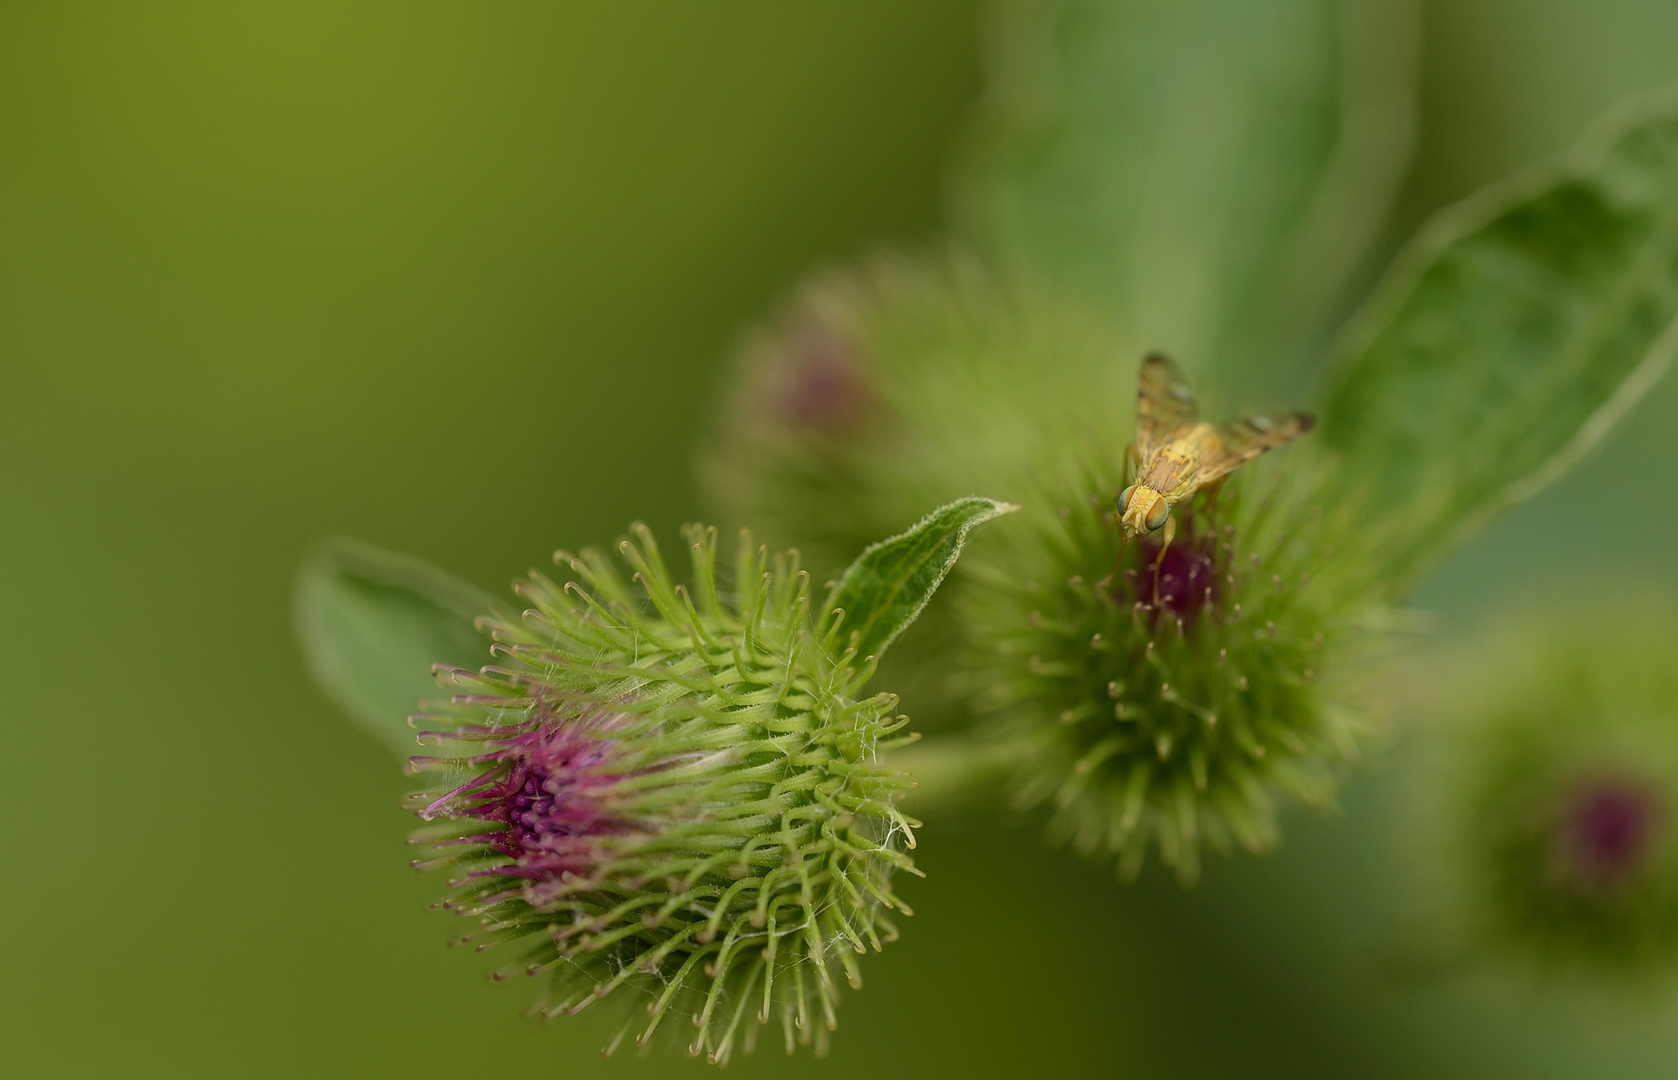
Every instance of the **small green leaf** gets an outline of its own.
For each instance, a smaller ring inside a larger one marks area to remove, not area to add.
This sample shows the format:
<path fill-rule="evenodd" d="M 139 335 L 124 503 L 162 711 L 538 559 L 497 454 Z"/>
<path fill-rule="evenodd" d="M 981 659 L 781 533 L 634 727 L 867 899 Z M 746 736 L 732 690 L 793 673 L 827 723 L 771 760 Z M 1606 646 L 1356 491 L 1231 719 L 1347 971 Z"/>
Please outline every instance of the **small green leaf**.
<path fill-rule="evenodd" d="M 1409 0 L 1003 0 L 993 6 L 986 55 L 987 78 L 972 155 L 954 185 L 956 220 L 1000 270 L 1036 290 L 1079 299 L 1117 320 L 1133 354 L 1163 347 L 1196 371 L 1215 367 L 1220 377 L 1207 388 L 1240 395 L 1239 379 L 1276 381 L 1277 366 L 1309 353 L 1327 327 L 1345 278 L 1376 239 L 1412 144 L 1418 15 Z"/>
<path fill-rule="evenodd" d="M 1678 95 L 1669 92 L 1620 108 L 1562 161 L 1490 189 L 1440 214 L 1418 237 L 1353 329 L 1321 416 L 1321 438 L 1380 524 L 1374 569 L 1396 583 L 1405 582 L 1508 505 L 1554 481 L 1596 444 L 1666 369 L 1678 344 Z"/>
<path fill-rule="evenodd" d="M 437 662 L 476 670 L 487 658 L 488 639 L 474 628 L 475 617 L 490 612 L 496 603 L 487 594 L 413 556 L 385 551 L 359 541 L 339 539 L 323 543 L 308 556 L 300 568 L 294 599 L 294 622 L 310 671 L 327 694 L 365 729 L 407 757 L 415 748 L 415 733 L 407 721 L 421 699 L 439 696 L 430 666 Z"/>
<path fill-rule="evenodd" d="M 848 631 L 859 656 L 879 656 L 920 613 L 954 565 L 972 527 L 1020 508 L 1016 505 L 981 497 L 966 497 L 934 510 L 904 533 L 871 545 L 847 568 L 830 597 L 827 609 L 844 611 L 843 629 Z"/>

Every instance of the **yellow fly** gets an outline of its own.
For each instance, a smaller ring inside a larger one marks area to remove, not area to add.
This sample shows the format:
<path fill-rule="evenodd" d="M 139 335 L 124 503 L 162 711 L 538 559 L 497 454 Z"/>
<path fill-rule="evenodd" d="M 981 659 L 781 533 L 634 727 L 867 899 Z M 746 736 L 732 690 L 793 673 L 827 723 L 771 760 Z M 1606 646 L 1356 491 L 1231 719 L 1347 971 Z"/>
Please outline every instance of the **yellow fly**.
<path fill-rule="evenodd" d="M 1179 366 L 1165 356 L 1154 352 L 1143 360 L 1139 379 L 1132 483 L 1118 496 L 1118 509 L 1124 532 L 1131 537 L 1163 530 L 1161 559 L 1175 534 L 1175 521 L 1169 510 L 1205 486 L 1217 484 L 1243 464 L 1310 431 L 1315 419 L 1298 411 L 1280 419 L 1255 416 L 1220 425 L 1200 421 L 1194 396 Z"/>

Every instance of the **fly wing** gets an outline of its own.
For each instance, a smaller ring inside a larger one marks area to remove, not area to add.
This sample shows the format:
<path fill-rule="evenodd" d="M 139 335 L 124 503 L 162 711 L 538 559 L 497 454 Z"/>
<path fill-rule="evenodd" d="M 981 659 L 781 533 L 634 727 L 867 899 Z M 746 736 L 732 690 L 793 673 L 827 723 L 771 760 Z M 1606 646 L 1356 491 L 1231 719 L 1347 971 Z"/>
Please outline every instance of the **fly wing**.
<path fill-rule="evenodd" d="M 1308 413 L 1297 412 L 1279 419 L 1257 416 L 1237 420 L 1217 428 L 1223 445 L 1220 453 L 1209 455 L 1196 476 L 1197 485 L 1204 485 L 1225 476 L 1267 451 L 1285 445 L 1310 431 L 1315 422 L 1314 417 Z"/>
<path fill-rule="evenodd" d="M 1135 439 L 1136 451 L 1145 467 L 1173 433 L 1195 422 L 1198 416 L 1198 408 L 1192 391 L 1181 369 L 1168 357 L 1156 352 L 1146 356 L 1141 365 L 1138 390 Z"/>

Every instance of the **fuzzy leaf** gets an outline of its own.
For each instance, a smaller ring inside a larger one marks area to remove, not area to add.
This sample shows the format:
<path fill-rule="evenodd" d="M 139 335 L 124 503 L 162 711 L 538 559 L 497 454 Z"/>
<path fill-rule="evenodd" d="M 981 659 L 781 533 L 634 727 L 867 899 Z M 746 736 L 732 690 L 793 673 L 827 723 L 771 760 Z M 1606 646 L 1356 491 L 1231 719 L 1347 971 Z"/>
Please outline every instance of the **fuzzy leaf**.
<path fill-rule="evenodd" d="M 1352 330 L 1339 378 L 1326 397 L 1320 436 L 1381 521 L 1375 569 L 1397 584 L 1411 579 L 1444 551 L 1505 507 L 1553 482 L 1596 444 L 1665 370 L 1678 343 L 1678 94 L 1667 93 L 1622 106 L 1562 161 L 1486 191 L 1440 214 L 1419 236 Z"/>
<path fill-rule="evenodd" d="M 860 656 L 879 656 L 915 620 L 956 562 L 972 527 L 1019 509 L 1017 505 L 977 496 L 959 499 L 931 512 L 904 533 L 871 545 L 847 568 L 829 598 L 828 611 L 844 611 L 843 629 L 847 631 Z"/>
<path fill-rule="evenodd" d="M 437 662 L 476 670 L 487 658 L 488 640 L 473 627 L 476 616 L 490 612 L 496 603 L 485 593 L 414 556 L 385 551 L 357 541 L 342 539 L 324 542 L 301 564 L 294 597 L 294 623 L 310 670 L 321 688 L 362 727 L 406 757 L 415 751 L 415 732 L 406 721 L 422 698 L 439 696 L 430 666 Z"/>
<path fill-rule="evenodd" d="M 1374 239 L 1404 170 L 1412 139 L 1418 17 L 1412 0 L 1004 0 L 995 7 L 986 51 L 987 85 L 973 152 L 955 187 L 957 220 L 1000 269 L 1039 291 L 1076 298 L 1117 319 L 1133 353 L 1162 347 L 1196 370 L 1216 364 L 1224 388 L 1255 369 L 1274 383 L 1277 364 L 1301 354 L 1327 326 L 1340 284 Z"/>

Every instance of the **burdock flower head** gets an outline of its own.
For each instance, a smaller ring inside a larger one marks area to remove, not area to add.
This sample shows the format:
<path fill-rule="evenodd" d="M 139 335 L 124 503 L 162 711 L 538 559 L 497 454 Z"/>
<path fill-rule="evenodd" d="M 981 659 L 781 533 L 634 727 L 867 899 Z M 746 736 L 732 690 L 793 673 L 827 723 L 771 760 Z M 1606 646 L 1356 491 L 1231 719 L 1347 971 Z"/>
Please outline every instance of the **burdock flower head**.
<path fill-rule="evenodd" d="M 1232 480 L 1214 501 L 1201 497 L 1173 509 L 1181 523 L 1169 548 L 1152 538 L 1126 542 L 1115 508 L 1104 495 L 1123 477 L 1122 465 L 1040 493 L 1041 511 L 987 546 L 959 600 L 974 637 L 965 659 L 976 708 L 1020 749 L 1014 797 L 1024 806 L 1051 806 L 1050 834 L 1088 855 L 1117 855 L 1120 874 L 1133 878 L 1152 846 L 1184 881 L 1196 878 L 1199 848 L 1266 850 L 1274 845 L 1276 794 L 1320 804 L 1333 790 L 1332 764 L 1352 754 L 1367 720 L 1347 703 L 1352 655 L 1373 645 L 1369 629 L 1346 612 L 1347 585 L 1337 572 L 1344 520 L 1317 501 L 1308 471 L 1281 463 Z"/>
<path fill-rule="evenodd" d="M 1522 622 L 1439 666 L 1422 706 L 1439 726 L 1427 784 L 1417 787 L 1415 820 L 1427 823 L 1418 845 L 1447 887 L 1443 929 L 1467 952 L 1512 954 L 1546 966 L 1585 966 L 1601 972 L 1671 973 L 1678 960 L 1678 665 L 1678 625 L 1670 615 L 1631 608 L 1610 621 L 1596 611 L 1557 611 Z"/>
<path fill-rule="evenodd" d="M 625 570 L 595 550 L 556 558 L 572 579 L 561 585 L 535 573 L 517 587 L 527 611 L 483 618 L 499 662 L 480 671 L 440 664 L 440 680 L 455 696 L 413 718 L 440 753 L 412 758 L 412 768 L 437 780 L 412 800 L 436 855 L 415 865 L 447 869 L 455 878 L 443 906 L 482 923 L 467 939 L 482 948 L 516 940 L 524 952 L 497 975 L 525 973 L 547 979 L 540 1016 L 576 1013 L 610 996 L 620 1016 L 609 1050 L 628 1034 L 643 1046 L 678 1014 L 693 1024 L 690 1051 L 722 1064 L 764 1024 L 779 1024 L 789 1051 L 800 1041 L 825 1048 L 842 980 L 860 986 L 857 956 L 897 936 L 896 915 L 909 913 L 891 886 L 896 871 L 913 872 L 914 822 L 896 806 L 909 778 L 879 760 L 883 752 L 910 740 L 895 695 L 863 693 L 881 652 L 918 613 L 956 558 L 969 528 L 1011 508 L 972 497 L 946 506 L 899 536 L 871 547 L 818 599 L 795 551 L 772 557 L 743 533 L 729 586 L 718 578 L 715 531 L 688 528 L 689 582 L 676 585 L 650 532 L 640 525 L 618 546 Z"/>

